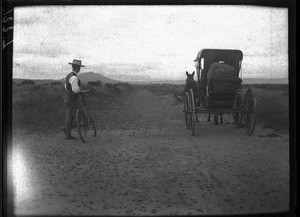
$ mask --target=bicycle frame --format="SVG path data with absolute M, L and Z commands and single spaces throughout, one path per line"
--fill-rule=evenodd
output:
M 79 100 L 80 98 L 83 104 L 83 108 L 80 109 L 86 108 L 85 96 L 84 93 L 79 93 L 78 96 Z

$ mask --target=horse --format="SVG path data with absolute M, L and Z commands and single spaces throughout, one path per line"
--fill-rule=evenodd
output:
M 186 73 L 187 76 L 185 85 L 184 90 L 183 92 L 186 93 L 184 92 L 189 92 L 190 89 L 192 89 L 194 97 L 195 107 L 198 105 L 199 105 L 199 100 L 200 98 L 198 88 L 198 82 L 195 81 L 194 78 L 195 71 L 194 70 L 192 74 L 187 73 L 189 72 L 187 70 Z M 196 113 L 196 122 L 199 122 L 198 116 Z
M 201 94 L 199 90 L 198 82 L 195 81 L 194 78 L 195 71 L 194 70 L 192 74 L 187 73 L 189 72 L 187 70 L 186 73 L 187 77 L 186 80 L 185 87 L 183 92 L 187 92 L 191 89 L 193 90 L 195 105 L 195 106 L 200 104 L 200 100 Z M 214 114 L 214 121 L 217 126 L 218 124 L 218 114 Z M 223 124 L 223 118 L 222 114 L 219 114 L 220 118 L 220 124 Z M 210 122 L 211 115 L 209 113 L 208 116 L 207 122 Z M 197 114 L 196 115 L 196 122 L 200 122 L 199 121 Z

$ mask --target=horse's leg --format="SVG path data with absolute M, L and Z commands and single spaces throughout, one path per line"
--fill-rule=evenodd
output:
M 214 114 L 214 119 L 215 125 L 218 125 L 218 115 L 216 114 Z
M 224 115 L 220 114 L 220 124 L 223 124 L 223 116 Z

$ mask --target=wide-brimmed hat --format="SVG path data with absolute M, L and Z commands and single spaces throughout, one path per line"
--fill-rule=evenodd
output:
M 72 63 L 68 62 L 70 63 L 68 64 L 75 65 L 82 67 L 85 67 L 85 65 L 80 64 L 82 63 L 81 60 L 73 59 L 73 61 Z

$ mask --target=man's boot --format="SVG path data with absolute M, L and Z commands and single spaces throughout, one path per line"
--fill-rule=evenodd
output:
M 67 140 L 74 139 L 76 138 L 71 135 L 71 130 L 67 129 L 66 130 L 66 138 Z

